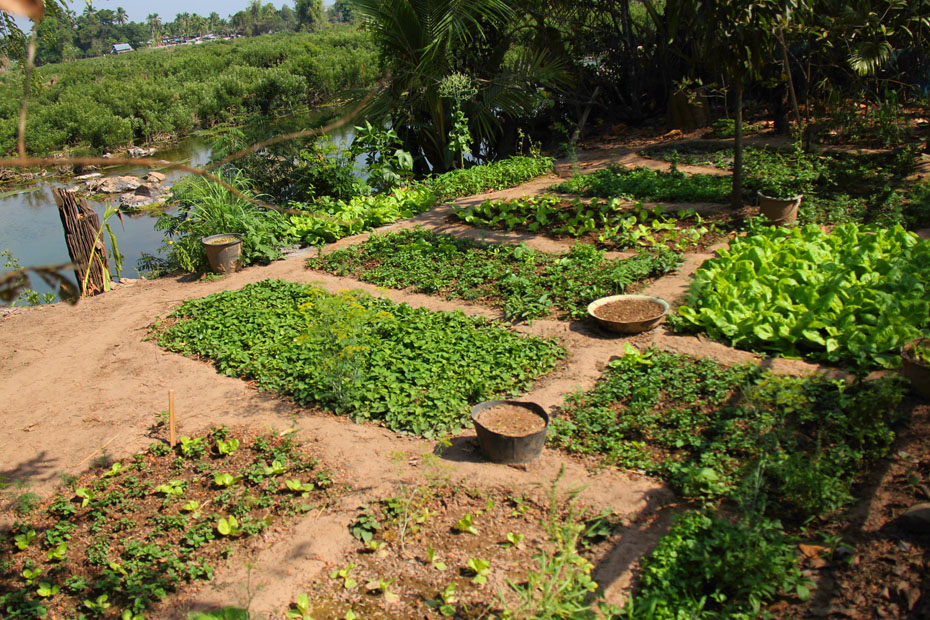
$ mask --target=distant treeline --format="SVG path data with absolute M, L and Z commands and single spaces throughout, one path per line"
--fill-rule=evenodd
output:
M 181 134 L 220 123 L 245 121 L 253 114 L 267 115 L 287 112 L 334 99 L 342 91 L 369 87 L 379 75 L 376 54 L 368 36 L 354 29 L 340 28 L 311 33 L 288 33 L 162 49 L 149 49 L 127 54 L 42 66 L 35 71 L 29 105 L 27 148 L 31 153 L 42 154 L 67 147 L 88 146 L 97 151 L 122 145 L 141 143 L 163 134 Z M 13 153 L 23 84 L 22 71 L 11 71 L 0 75 L 0 154 Z
M 177 14 L 173 20 L 164 19 L 157 13 L 150 13 L 144 22 L 131 22 L 122 6 L 115 9 L 97 9 L 89 2 L 79 15 L 63 5 L 49 4 L 50 12 L 37 26 L 37 51 L 35 60 L 38 65 L 103 55 L 110 52 L 114 44 L 127 43 L 134 49 L 160 44 L 163 40 L 184 40 L 211 34 L 217 36 L 229 35 L 254 36 L 286 31 L 313 32 L 323 27 L 327 22 L 336 23 L 350 22 L 353 18 L 351 8 L 346 4 L 347 0 L 340 0 L 324 11 L 321 0 L 298 0 L 293 8 L 284 3 L 279 10 L 270 3 L 262 4 L 257 0 L 253 0 L 248 7 L 225 18 L 214 12 L 206 16 L 185 12 Z M 0 27 L 0 39 L 6 37 L 22 39 L 22 33 L 6 33 Z M 0 45 L 0 55 L 4 48 L 22 51 L 22 45 Z M 13 54 L 13 59 L 21 59 L 18 54 Z

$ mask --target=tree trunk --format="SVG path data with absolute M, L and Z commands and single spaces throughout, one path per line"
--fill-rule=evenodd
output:
M 731 204 L 732 208 L 739 209 L 743 207 L 742 192 L 742 161 L 743 139 L 742 123 L 743 101 L 743 90 L 742 85 L 737 85 L 735 89 L 736 94 L 735 125 L 734 156 L 734 162 L 733 166 Z

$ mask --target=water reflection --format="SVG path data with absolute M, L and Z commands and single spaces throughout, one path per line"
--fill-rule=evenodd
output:
M 70 260 L 64 240 L 64 233 L 52 192 L 54 188 L 75 186 L 72 180 L 58 177 L 45 180 L 21 193 L 0 199 L 0 250 L 9 249 L 23 266 L 66 263 Z M 144 213 L 133 215 L 124 214 L 122 223 L 114 216 L 109 222 L 117 238 L 120 251 L 125 256 L 123 276 L 138 277 L 137 262 L 143 253 L 155 254 L 162 243 L 162 233 L 153 229 L 158 213 Z M 174 146 L 156 152 L 152 157 L 200 168 L 210 161 L 212 140 L 199 136 L 190 136 Z M 319 125 L 322 118 L 319 114 L 290 117 L 265 124 L 268 136 L 277 135 Z M 150 170 L 146 166 L 106 166 L 99 171 L 105 176 L 128 175 L 142 176 Z M 350 143 L 355 134 L 350 124 L 336 130 L 331 137 L 334 143 L 344 147 Z M 164 169 L 160 171 L 167 176 L 166 184 L 173 184 L 189 173 L 174 169 Z M 107 206 L 106 202 L 88 201 L 101 218 Z M 50 289 L 37 278 L 33 278 L 32 287 L 42 294 Z M 8 271 L 4 260 L 0 260 L 0 272 Z M 119 195 L 113 195 L 109 200 L 113 205 L 119 201 Z M 15 189 L 8 186 L 0 189 L 0 194 Z

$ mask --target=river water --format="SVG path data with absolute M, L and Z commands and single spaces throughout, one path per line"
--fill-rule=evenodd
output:
M 69 263 L 70 259 L 65 242 L 63 229 L 52 192 L 54 188 L 76 186 L 70 178 L 50 177 L 23 188 L 23 192 L 0 199 L 0 251 L 9 249 L 22 266 L 48 265 Z M 123 214 L 123 223 L 115 216 L 108 221 L 117 238 L 119 250 L 124 257 L 123 277 L 140 278 L 137 263 L 142 254 L 157 254 L 163 239 L 163 233 L 154 229 L 159 211 L 137 214 Z M 156 152 L 152 157 L 175 163 L 184 163 L 196 168 L 209 163 L 211 152 L 211 140 L 195 134 L 166 149 Z M 314 126 L 315 116 L 303 116 L 280 119 L 268 127 L 268 135 L 277 135 L 291 131 L 296 127 Z M 142 166 L 114 166 L 100 170 L 104 176 L 133 175 L 142 177 L 149 169 Z M 344 147 L 355 137 L 351 124 L 335 130 L 330 136 L 335 144 Z M 165 184 L 173 184 L 188 174 L 182 171 L 167 169 L 160 171 L 168 176 Z M 40 293 L 50 290 L 38 277 L 31 277 L 31 287 Z M 102 219 L 106 206 L 105 202 L 87 201 Z M 8 271 L 6 257 L 0 257 L 0 273 Z M 15 191 L 14 187 L 0 185 L 0 194 Z M 110 199 L 112 205 L 118 203 L 119 195 L 113 195 Z M 67 271 L 66 275 L 73 279 L 73 271 Z

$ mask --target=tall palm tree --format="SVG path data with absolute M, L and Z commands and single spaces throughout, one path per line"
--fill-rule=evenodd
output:
M 127 24 L 128 19 L 128 15 L 123 7 L 117 7 L 116 12 L 116 22 L 121 25 Z
M 491 144 L 504 120 L 527 116 L 538 102 L 537 91 L 540 85 L 564 85 L 565 75 L 545 51 L 515 46 L 515 31 L 520 23 L 516 0 L 355 0 L 354 6 L 372 34 L 390 76 L 383 87 L 367 106 L 368 119 L 386 119 L 403 139 L 407 150 L 415 155 L 419 169 L 424 170 L 427 160 L 435 171 L 448 170 L 453 164 L 453 154 L 449 148 L 449 133 L 455 103 L 439 94 L 439 85 L 445 77 L 457 72 L 465 73 L 477 87 L 477 94 L 460 105 L 467 116 L 473 145 Z
M 152 33 L 152 38 L 153 42 L 157 42 L 158 37 L 161 31 L 162 22 L 160 16 L 156 13 L 147 15 L 146 22 L 150 28 Z

